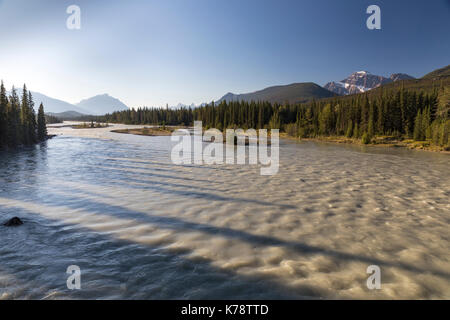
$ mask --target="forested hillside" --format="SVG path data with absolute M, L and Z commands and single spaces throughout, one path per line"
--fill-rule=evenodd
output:
M 450 65 L 447 66 L 436 70 L 435 70 L 425 75 L 422 79 L 438 79 L 446 77 L 450 77 Z
M 338 95 L 312 82 L 307 83 L 295 83 L 287 85 L 274 86 L 266 88 L 262 90 L 244 94 L 237 94 L 229 93 L 225 95 L 217 101 L 219 103 L 223 101 L 229 102 L 236 101 L 244 101 L 248 102 L 255 101 L 265 101 L 273 103 L 302 103 L 317 99 L 328 97 L 332 97 Z

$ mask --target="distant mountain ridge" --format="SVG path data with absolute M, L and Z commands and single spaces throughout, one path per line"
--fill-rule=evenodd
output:
M 119 100 L 107 94 L 97 95 L 93 97 L 83 100 L 78 103 L 74 104 L 61 100 L 53 98 L 38 92 L 30 91 L 36 106 L 36 109 L 42 101 L 44 106 L 45 112 L 50 114 L 63 113 L 69 111 L 75 112 L 84 115 L 101 115 L 117 111 L 128 110 L 127 106 Z M 22 89 L 15 87 L 20 99 Z M 11 94 L 9 90 L 7 94 Z
M 35 109 L 37 109 L 40 103 L 43 103 L 46 113 L 57 113 L 67 111 L 74 111 L 83 114 L 88 114 L 88 111 L 81 108 L 75 105 L 62 100 L 56 99 L 35 91 L 30 91 L 32 96 L 35 103 Z M 16 91 L 18 95 L 19 99 L 21 98 L 22 88 L 17 88 L 16 86 Z M 8 96 L 12 91 L 7 91 Z
M 358 71 L 353 73 L 346 78 L 340 81 L 333 81 L 326 84 L 324 88 L 340 95 L 346 95 L 358 93 L 365 92 L 372 89 L 389 83 L 401 80 L 406 80 L 415 79 L 415 78 L 406 74 L 402 73 L 397 73 L 393 74 L 388 78 L 381 76 L 372 74 L 366 71 Z
M 93 97 L 83 100 L 76 104 L 77 107 L 88 111 L 88 114 L 101 115 L 108 113 L 111 113 L 115 111 L 119 111 L 128 110 L 129 108 L 123 103 L 118 99 L 114 98 L 107 94 L 103 94 L 101 95 L 97 95 Z
M 224 101 L 228 102 L 233 101 L 267 101 L 273 103 L 283 103 L 287 101 L 290 103 L 300 103 L 309 101 L 313 99 L 317 99 L 335 96 L 334 93 L 312 82 L 307 82 L 305 83 L 295 83 L 287 85 L 281 85 L 269 87 L 258 91 L 241 94 L 235 94 L 230 92 L 226 94 L 217 101 L 217 103 Z
M 68 120 L 78 118 L 85 116 L 87 115 L 74 111 L 66 111 L 64 112 L 55 113 L 51 112 L 46 112 L 47 115 L 53 116 L 58 118 L 62 120 Z

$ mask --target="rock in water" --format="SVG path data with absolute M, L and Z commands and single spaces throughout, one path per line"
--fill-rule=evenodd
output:
M 14 217 L 12 218 L 5 223 L 4 222 L 4 226 L 8 226 L 9 227 L 14 226 L 18 226 L 23 224 L 23 222 L 20 218 L 16 217 Z

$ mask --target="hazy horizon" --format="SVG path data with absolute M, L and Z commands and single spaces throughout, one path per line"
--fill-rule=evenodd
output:
M 235 1 L 222 2 L 200 1 L 189 3 L 182 1 L 161 2 L 157 1 L 111 2 L 106 5 L 98 1 L 78 1 L 74 3 L 81 8 L 81 30 L 70 30 L 66 28 L 67 8 L 74 1 L 36 1 L 32 2 L 4 0 L 0 2 L 0 35 L 4 41 L 0 53 L 0 76 L 8 89 L 13 85 L 21 86 L 26 82 L 28 89 L 74 104 L 89 97 L 106 93 L 120 100 L 130 107 L 200 104 L 218 99 L 228 92 L 246 93 L 272 86 L 300 82 L 314 82 L 322 86 L 329 81 L 341 80 L 353 72 L 361 70 L 388 77 L 391 73 L 405 73 L 418 78 L 433 70 L 448 65 L 449 44 L 435 30 L 449 29 L 450 23 L 447 18 L 450 8 L 449 2 L 444 0 L 431 3 L 413 3 L 406 1 L 349 1 L 344 4 L 326 1 L 305 1 L 301 3 L 293 1 L 271 1 L 262 6 L 253 0 L 243 3 Z M 371 3 L 381 6 L 382 30 L 367 30 L 365 23 L 368 15 L 364 12 Z

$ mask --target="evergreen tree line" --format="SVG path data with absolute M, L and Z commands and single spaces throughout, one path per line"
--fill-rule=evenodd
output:
M 294 125 L 288 125 L 287 130 L 292 135 L 302 137 L 331 136 L 344 136 L 356 138 L 361 138 L 364 143 L 369 143 L 376 136 L 389 136 L 409 138 L 419 141 L 430 140 L 436 145 L 449 146 L 450 124 L 450 117 L 448 102 L 440 104 L 438 90 L 430 93 L 402 90 L 389 93 L 385 92 L 378 96 L 356 95 L 350 100 L 344 101 L 337 99 L 329 102 L 313 103 L 308 106 L 301 106 L 296 114 L 297 118 Z
M 20 99 L 16 89 L 13 87 L 8 97 L 3 82 L 1 82 L 0 89 L 0 148 L 13 147 L 21 145 L 30 145 L 47 139 L 47 131 L 43 104 L 40 104 L 37 117 L 34 108 L 34 103 L 32 95 L 24 85 Z
M 45 114 L 45 120 L 46 124 L 51 124 L 60 123 L 64 123 L 62 122 L 64 121 L 59 118 L 55 116 L 47 114 Z
M 229 128 L 257 129 L 264 128 L 278 128 L 294 137 L 344 136 L 360 139 L 365 143 L 369 143 L 374 136 L 391 136 L 409 138 L 417 140 L 431 140 L 435 145 L 449 146 L 450 122 L 450 109 L 447 101 L 440 103 L 439 97 L 447 88 L 442 87 L 431 92 L 421 92 L 403 89 L 384 91 L 377 95 L 365 94 L 314 101 L 304 104 L 272 104 L 268 102 L 249 102 L 241 101 L 213 103 L 197 108 L 183 108 L 175 110 L 167 109 L 142 108 L 116 112 L 100 117 L 97 121 L 132 124 L 179 125 L 192 125 L 194 120 L 202 120 L 204 128 L 215 128 L 222 130 Z

